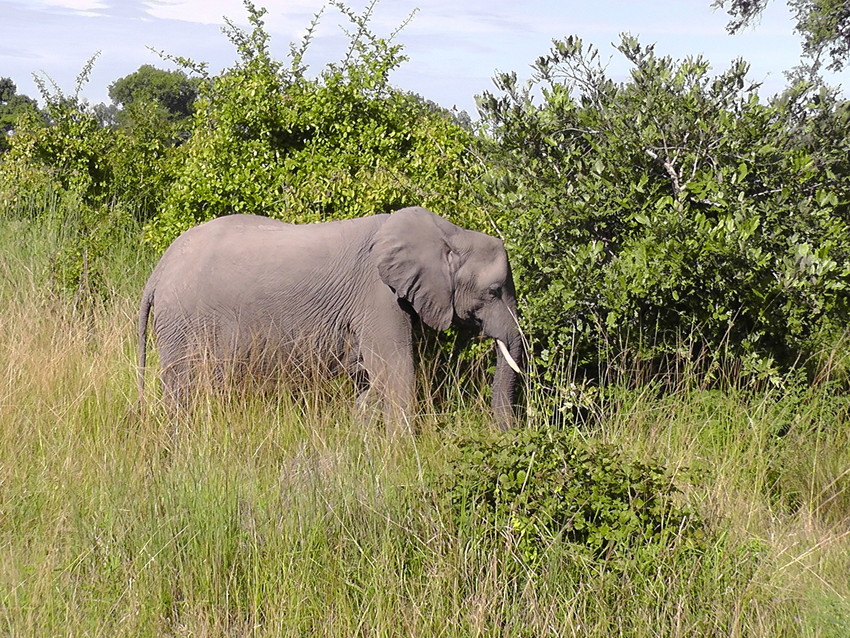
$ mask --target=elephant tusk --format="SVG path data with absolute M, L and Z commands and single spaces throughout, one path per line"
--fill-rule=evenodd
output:
M 518 374 L 522 374 L 521 370 L 516 362 L 509 352 L 507 347 L 500 339 L 496 339 L 496 342 L 501 352 L 509 366 Z

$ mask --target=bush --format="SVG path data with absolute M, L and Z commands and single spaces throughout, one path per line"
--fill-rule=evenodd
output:
M 654 462 L 638 462 L 614 446 L 591 439 L 586 440 L 564 431 L 547 429 L 515 429 L 499 435 L 461 440 L 447 470 L 436 480 L 459 527 L 469 533 L 479 529 L 505 534 L 512 540 L 525 560 L 535 562 L 549 545 L 559 540 L 584 556 L 618 561 L 648 554 L 676 544 L 698 546 L 703 533 L 703 527 L 698 517 L 682 499 L 682 493 L 669 470 Z
M 150 215 L 168 184 L 167 159 L 173 142 L 167 131 L 139 118 L 139 125 L 131 132 L 101 126 L 96 110 L 78 96 L 95 62 L 93 57 L 78 76 L 75 94 L 67 95 L 54 86 L 51 91 L 42 80 L 39 85 L 46 107 L 43 115 L 34 111 L 25 113 L 18 121 L 9 151 L 0 162 L 0 215 L 38 218 L 60 238 L 51 261 L 48 287 L 53 294 L 71 296 L 75 308 L 83 308 L 108 296 L 105 273 L 112 268 L 113 252 L 128 241 L 136 243 L 140 237 L 138 225 Z
M 70 195 L 90 209 L 119 209 L 141 221 L 148 220 L 158 208 L 171 180 L 170 157 L 178 140 L 178 132 L 175 126 L 162 118 L 153 105 L 146 103 L 131 105 L 134 126 L 119 128 L 103 126 L 97 109 L 79 96 L 96 60 L 92 57 L 78 76 L 74 94 L 67 95 L 54 85 L 52 89 L 42 80 L 38 83 L 45 105 L 44 115 L 31 110 L 21 117 L 11 140 L 11 149 L 0 164 L 0 183 L 7 183 L 0 204 L 7 210 L 14 208 L 45 180 L 51 183 L 52 187 Z M 32 179 L 39 174 L 44 177 Z
M 847 323 L 850 279 L 850 231 L 846 222 L 850 172 L 831 148 L 845 137 L 846 121 L 831 94 L 802 87 L 767 105 L 761 102 L 741 60 L 714 78 L 702 58 L 675 61 L 625 35 L 618 49 L 634 65 L 629 80 L 619 85 L 607 77 L 597 51 L 572 38 L 556 42 L 550 53 L 538 59 L 529 86 L 520 86 L 514 73 L 497 75 L 498 95 L 485 93 L 479 104 L 491 137 L 488 196 L 501 208 L 497 216 L 507 236 L 527 330 L 536 345 L 536 358 L 547 368 L 564 353 L 593 370 L 624 350 L 662 364 L 669 357 L 704 353 L 704 347 L 738 358 L 746 373 L 770 379 L 813 353 Z
M 316 78 L 307 78 L 303 57 L 320 16 L 315 19 L 299 49 L 294 47 L 287 65 L 271 58 L 262 16 L 266 12 L 245 1 L 252 29 L 244 32 L 231 24 L 227 34 L 239 53 L 238 64 L 201 84 L 194 115 L 194 135 L 180 150 L 180 168 L 159 215 L 149 224 L 147 237 L 155 246 L 164 247 L 182 231 L 200 222 L 231 213 L 251 213 L 304 222 L 354 217 L 390 211 L 413 204 L 431 207 L 457 221 L 482 225 L 481 215 L 474 212 L 470 185 L 481 170 L 468 151 L 472 135 L 445 113 L 391 87 L 388 76 L 405 59 L 398 44 L 370 33 L 368 23 L 374 3 L 358 16 L 342 4 L 334 3 L 354 25 L 349 49 L 342 62 L 329 64 Z

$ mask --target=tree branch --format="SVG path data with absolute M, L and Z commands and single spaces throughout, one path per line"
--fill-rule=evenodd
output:
M 680 178 L 673 165 L 669 160 L 661 159 L 656 152 L 651 149 L 645 149 L 646 154 L 653 159 L 660 162 L 670 177 L 673 188 L 674 194 L 677 198 L 682 189 L 680 183 Z

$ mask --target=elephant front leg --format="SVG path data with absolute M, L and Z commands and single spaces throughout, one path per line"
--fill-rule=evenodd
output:
M 350 374 L 355 388 L 355 401 L 356 411 L 359 420 L 363 423 L 368 425 L 376 422 L 383 417 L 381 402 L 376 392 L 373 391 L 370 384 L 369 376 L 361 361 L 357 361 L 357 370 Z
M 412 422 L 415 399 L 415 382 L 412 353 L 409 347 L 388 349 L 383 352 L 378 349 L 370 349 L 364 352 L 362 363 L 368 377 L 368 389 L 358 395 L 358 406 L 365 406 L 374 400 L 378 402 L 388 432 L 392 435 L 414 432 Z

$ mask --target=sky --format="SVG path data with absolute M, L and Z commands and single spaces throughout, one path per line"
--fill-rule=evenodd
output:
M 782 90 L 786 83 L 784 74 L 800 61 L 800 42 L 784 0 L 773 0 L 758 25 L 734 36 L 726 33 L 727 15 L 703 0 L 380 0 L 375 7 L 370 30 L 387 38 L 413 13 L 413 17 L 396 36 L 409 59 L 391 76 L 392 85 L 417 93 L 447 108 L 463 109 L 476 118 L 475 95 L 494 90 L 492 78 L 497 71 L 515 71 L 521 79 L 528 79 L 533 60 L 549 51 L 552 40 L 574 35 L 597 47 L 612 79 L 626 80 L 630 64 L 612 46 L 624 31 L 633 34 L 643 44 L 655 43 L 656 53 L 681 59 L 700 53 L 711 63 L 713 74 L 726 70 L 734 59 L 742 57 L 751 64 L 750 81 L 762 83 L 761 95 L 766 98 Z M 93 103 L 108 102 L 108 85 L 147 64 L 167 69 L 177 68 L 154 51 L 208 63 L 212 73 L 231 66 L 238 55 L 221 29 L 224 15 L 238 25 L 248 25 L 242 0 L 0 0 L 0 77 L 11 77 L 21 93 L 40 98 L 32 74 L 48 78 L 66 94 L 73 94 L 78 75 L 92 55 L 100 53 L 81 95 Z M 274 57 L 285 60 L 292 41 L 299 41 L 325 0 L 255 0 L 255 4 L 269 9 L 265 19 Z M 349 41 L 343 30 L 351 26 L 337 9 L 326 8 L 306 58 L 311 70 L 317 73 L 327 61 L 339 61 Z M 850 88 L 850 70 L 827 78 L 832 84 Z M 348 0 L 346 4 L 360 13 L 369 0 Z

